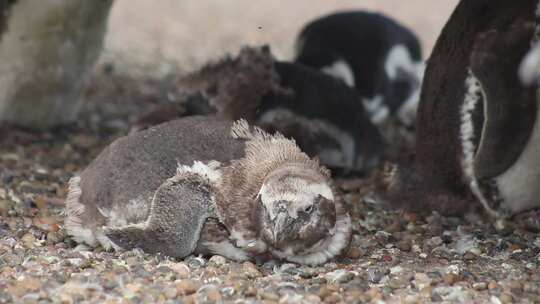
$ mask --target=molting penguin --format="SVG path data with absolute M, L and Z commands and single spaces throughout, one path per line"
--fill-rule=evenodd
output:
M 389 116 L 396 115 L 400 121 L 409 126 L 413 125 L 416 115 L 416 111 L 424 68 L 420 44 L 417 38 L 410 30 L 393 20 L 381 14 L 359 11 L 348 11 L 335 13 L 313 20 L 302 29 L 296 41 L 296 57 L 295 62 L 313 67 L 342 80 L 349 86 L 356 88 L 363 98 L 366 107 L 373 122 L 377 124 L 384 122 Z
M 78 242 L 94 246 L 100 244 L 105 248 L 128 249 L 138 247 L 149 253 L 160 253 L 174 257 L 184 257 L 190 254 L 217 254 L 236 260 L 245 260 L 269 255 L 293 262 L 314 265 L 323 263 L 339 254 L 349 244 L 351 232 L 350 218 L 332 184 L 328 171 L 301 151 L 294 142 L 278 134 L 271 135 L 257 128 L 250 128 L 245 121 L 231 122 L 213 117 L 193 116 L 169 122 L 120 138 L 107 147 L 81 174 L 71 179 L 66 205 L 67 216 L 65 223 L 66 231 Z
M 202 109 L 195 114 L 214 113 L 218 116 L 232 120 L 244 118 L 268 131 L 277 131 L 296 140 L 301 149 L 311 156 L 317 156 L 325 166 L 330 167 L 334 172 L 362 174 L 370 172 L 379 162 L 383 153 L 383 142 L 381 134 L 370 121 L 361 102 L 358 93 L 341 82 L 314 69 L 296 64 L 276 61 L 272 57 L 267 47 L 257 48 L 245 47 L 235 59 L 227 57 L 217 62 L 208 64 L 198 71 L 180 79 L 178 83 L 184 96 L 198 96 L 203 98 L 187 98 L 185 109 Z M 171 115 L 170 119 L 174 118 L 174 111 L 168 111 Z M 197 102 L 197 106 L 189 105 Z

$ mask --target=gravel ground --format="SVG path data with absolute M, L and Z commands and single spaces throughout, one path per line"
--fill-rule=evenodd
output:
M 154 9 L 147 1 L 119 0 L 112 13 L 111 29 L 103 62 L 114 62 L 114 66 L 102 63 L 96 69 L 86 94 L 87 102 L 78 122 L 62 129 L 41 133 L 0 126 L 0 303 L 163 303 L 356 303 L 423 303 L 427 302 L 502 303 L 540 303 L 540 235 L 521 230 L 498 232 L 478 214 L 456 219 L 435 215 L 423 216 L 386 208 L 371 198 L 372 184 L 370 179 L 337 181 L 346 194 L 346 201 L 353 217 L 354 238 L 349 251 L 335 261 L 319 267 L 309 267 L 271 262 L 261 264 L 232 262 L 220 257 L 190 257 L 184 260 L 172 260 L 165 257 L 147 255 L 137 250 L 115 253 L 78 246 L 64 234 L 62 212 L 68 179 L 84 167 L 112 140 L 127 133 L 136 118 L 157 103 L 174 101 L 173 77 L 155 78 L 120 76 L 113 67 L 123 62 L 110 54 L 132 49 L 118 37 L 119 19 L 131 17 L 130 22 L 135 28 L 126 28 L 140 37 L 155 34 L 155 41 L 166 41 L 161 34 L 179 26 L 168 13 L 160 17 L 166 26 L 152 26 L 153 30 L 137 32 L 137 26 L 149 25 L 151 17 L 140 13 Z M 290 28 L 296 28 L 307 18 L 336 7 L 362 7 L 355 1 L 317 1 L 295 1 L 290 10 L 276 10 L 285 1 L 265 2 L 265 6 L 280 16 L 258 12 L 258 6 L 246 0 L 234 0 L 246 7 L 234 10 L 217 0 L 206 6 L 209 14 L 228 19 L 247 11 L 245 20 L 233 19 L 238 23 L 258 21 L 255 14 L 267 23 L 286 15 L 291 21 Z M 177 33 L 179 38 L 173 42 L 186 46 L 177 53 L 175 48 L 162 52 L 171 60 L 189 67 L 195 66 L 225 50 L 234 50 L 242 42 L 259 42 L 265 38 L 253 34 L 251 40 L 235 36 L 224 36 L 218 41 L 208 42 L 211 47 L 194 50 L 202 45 L 184 43 L 183 33 Z M 202 22 L 189 12 L 199 9 L 195 1 L 162 1 L 158 4 L 165 12 L 177 10 L 192 23 Z M 394 12 L 400 16 L 423 16 L 429 5 L 433 12 L 434 1 L 406 1 L 411 6 Z M 386 8 L 403 7 L 403 1 L 364 1 L 366 6 Z M 282 36 L 282 28 L 272 30 L 272 41 L 285 48 L 291 31 Z M 419 17 L 409 23 L 423 29 L 422 37 L 432 37 L 439 28 L 423 27 Z M 138 42 L 143 57 L 153 52 L 153 47 Z M 207 28 L 197 27 L 198 32 L 218 35 Z M 234 26 L 228 24 L 219 30 L 234 32 Z M 455 1 L 445 1 L 444 7 L 451 7 Z M 220 14 L 225 6 L 227 14 Z
M 217 302 L 310 303 L 399 302 L 416 303 L 421 302 L 540 303 L 540 235 L 520 230 L 510 231 L 500 234 L 478 216 L 463 218 L 447 218 L 433 214 L 427 217 L 387 209 L 371 199 L 371 179 L 337 181 L 344 191 L 354 221 L 354 239 L 350 249 L 341 258 L 320 267 L 309 267 L 271 262 L 261 265 L 231 262 L 221 257 L 190 257 L 182 261 L 144 254 L 138 251 L 115 253 L 92 250 L 77 245 L 64 234 L 62 227 L 62 212 L 67 180 L 91 161 L 108 142 L 126 133 L 134 119 L 151 104 L 170 96 L 168 81 L 137 80 L 102 72 L 105 68 L 98 69 L 86 94 L 89 99 L 79 122 L 69 127 L 44 133 L 38 133 L 6 127 L 0 129 L 0 272 L 0 303 L 20 302 L 24 303 L 59 302 L 153 303 L 157 302 L 210 303 Z

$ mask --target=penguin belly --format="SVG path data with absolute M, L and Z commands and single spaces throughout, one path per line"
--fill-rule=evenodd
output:
M 540 107 L 537 107 L 536 119 L 531 136 L 523 151 L 515 163 L 501 175 L 495 178 L 498 188 L 499 194 L 503 200 L 501 207 L 509 211 L 513 214 L 528 210 L 529 209 L 540 207 L 540 121 L 537 119 L 540 114 Z

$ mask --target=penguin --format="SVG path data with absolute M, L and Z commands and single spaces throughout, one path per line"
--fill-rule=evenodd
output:
M 394 201 L 430 210 L 453 209 L 453 214 L 473 211 L 478 205 L 494 219 L 496 228 L 503 228 L 510 224 L 536 231 L 540 230 L 540 142 L 540 113 L 538 87 L 534 69 L 536 47 L 530 48 L 535 30 L 534 23 L 524 19 L 517 18 L 512 24 L 488 27 L 475 33 L 468 53 L 461 50 L 459 54 L 466 53 L 468 58 L 462 85 L 464 93 L 457 103 L 453 98 L 436 110 L 449 109 L 458 114 L 456 121 L 451 121 L 452 115 L 446 118 L 447 126 L 453 129 L 447 131 L 446 147 L 426 145 L 437 138 L 424 137 L 433 127 L 433 121 L 420 124 L 420 150 L 415 165 L 410 168 L 402 165 L 390 167 L 381 179 L 383 196 Z M 427 171 L 426 161 L 418 157 L 428 157 L 444 151 L 449 163 L 443 162 Z M 421 105 L 421 113 L 433 114 L 431 105 L 427 103 Z M 525 8 L 514 6 L 513 14 Z M 446 36 L 438 41 L 452 41 Z M 456 178 L 448 178 L 451 172 Z M 509 5 L 499 1 L 498 5 Z
M 411 128 L 414 124 L 424 70 L 424 66 L 420 42 L 414 33 L 403 25 L 388 17 L 378 13 L 362 11 L 344 11 L 329 14 L 310 21 L 301 30 L 295 42 L 295 55 L 294 62 L 318 69 L 341 80 L 347 85 L 356 89 L 360 94 L 372 121 L 379 126 L 391 117 L 397 117 L 399 122 Z
M 193 116 L 171 121 L 119 138 L 104 149 L 84 171 L 70 180 L 66 208 L 65 230 L 76 242 L 118 250 L 140 248 L 149 253 L 160 253 L 168 256 L 182 258 L 192 254 L 217 254 L 239 262 L 269 255 L 274 258 L 307 265 L 322 264 L 340 254 L 349 245 L 351 234 L 351 221 L 340 196 L 333 184 L 328 170 L 302 152 L 294 142 L 278 133 L 270 134 L 259 128 L 249 126 L 245 120 L 231 121 L 209 116 Z
M 373 171 L 382 160 L 384 152 L 384 145 L 383 138 L 379 130 L 370 120 L 358 93 L 340 81 L 315 69 L 297 64 L 277 61 L 274 65 L 277 76 L 278 85 L 289 92 L 281 90 L 271 92 L 263 96 L 254 119 L 254 123 L 269 131 L 278 131 L 288 136 L 295 138 L 301 148 L 310 155 L 318 157 L 323 164 L 339 175 L 366 175 Z
M 267 46 L 261 47 L 244 47 L 234 59 L 228 56 L 216 62 L 209 63 L 197 71 L 183 77 L 178 82 L 179 91 L 184 95 L 186 113 L 202 115 L 212 114 L 230 120 L 245 119 L 269 132 L 277 131 L 288 137 L 294 138 L 301 149 L 311 157 L 318 157 L 322 164 L 330 168 L 334 174 L 345 175 L 365 175 L 370 173 L 380 162 L 384 153 L 384 147 L 382 135 L 377 128 L 369 119 L 358 92 L 332 77 L 312 68 L 293 63 L 275 60 Z M 175 111 L 165 109 L 156 113 L 168 113 L 170 119 L 176 117 Z M 150 114 L 145 117 L 145 124 L 149 122 L 147 118 L 160 116 Z
M 539 110 L 536 87 L 525 87 L 521 81 L 518 73 L 521 62 L 529 50 L 534 28 L 533 23 L 516 23 L 506 30 L 490 30 L 479 35 L 472 51 L 468 73 L 465 83 L 465 95 L 461 108 L 461 117 L 460 134 L 462 154 L 462 169 L 470 190 L 487 211 L 498 218 L 505 218 L 540 206 L 538 199 L 540 192 L 540 129 Z

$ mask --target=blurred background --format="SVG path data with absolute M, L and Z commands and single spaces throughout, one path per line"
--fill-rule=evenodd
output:
M 294 39 L 302 26 L 315 17 L 339 10 L 360 9 L 383 12 L 409 27 L 418 35 L 423 45 L 424 57 L 427 58 L 440 31 L 458 1 L 454 0 L 437 1 L 429 0 L 284 0 L 261 1 L 245 0 L 162 0 L 158 1 L 136 0 L 116 0 L 112 8 L 104 51 L 101 58 L 101 62 L 113 62 L 118 72 L 141 73 L 159 76 L 174 71 L 190 71 L 209 60 L 214 59 L 226 53 L 235 53 L 243 44 L 268 44 L 272 47 L 273 53 L 281 59 L 290 59 L 292 52 Z

